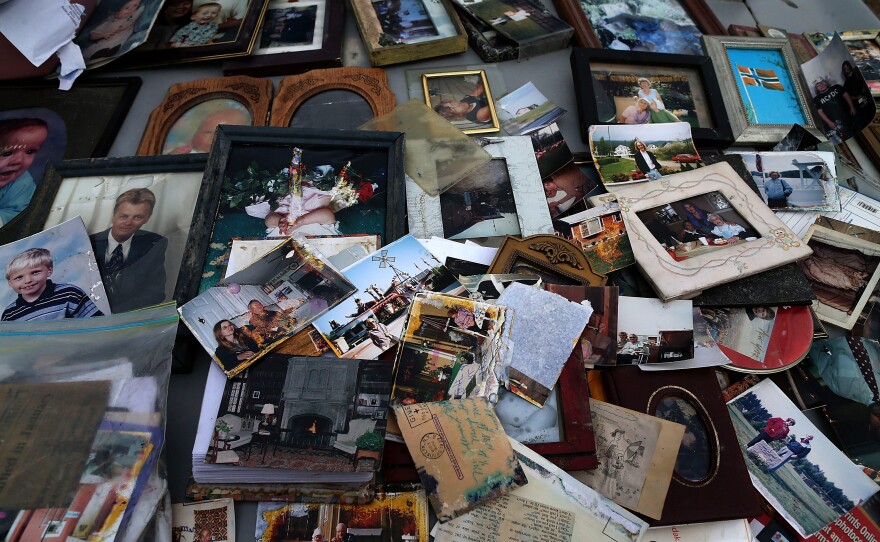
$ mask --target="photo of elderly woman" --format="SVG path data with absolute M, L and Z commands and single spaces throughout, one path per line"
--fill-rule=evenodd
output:
M 614 66 L 600 63 L 595 66 L 591 65 L 591 72 L 595 90 L 598 116 L 603 123 L 636 124 L 688 122 L 693 128 L 712 127 L 711 117 L 704 102 L 700 84 L 695 74 L 682 74 L 680 70 L 665 69 L 661 68 L 647 70 L 623 70 Z
M 495 132 L 499 130 L 499 124 L 485 72 L 481 70 L 423 74 L 422 78 L 425 102 L 431 108 L 466 134 Z

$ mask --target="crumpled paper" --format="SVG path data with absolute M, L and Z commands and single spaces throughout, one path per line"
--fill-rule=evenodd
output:
M 54 54 L 58 54 L 61 64 L 59 71 L 59 89 L 68 90 L 72 87 L 73 81 L 85 70 L 85 63 L 80 48 L 72 42 L 80 23 L 85 8 L 78 4 L 73 4 L 68 0 L 16 0 L 0 4 L 0 32 L 35 66 L 40 66 Z

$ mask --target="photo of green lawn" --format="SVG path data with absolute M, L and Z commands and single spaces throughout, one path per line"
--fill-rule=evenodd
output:
M 807 537 L 819 531 L 874 495 L 880 488 L 861 468 L 846 457 L 800 410 L 772 380 L 765 380 L 728 402 L 728 407 L 741 451 L 755 487 L 801 536 Z M 783 425 L 784 431 L 778 427 L 785 420 L 791 420 Z M 756 442 L 752 448 L 747 449 L 749 442 Z M 772 424 L 772 431 L 766 431 Z
M 751 474 L 765 489 L 758 489 L 768 500 L 775 501 L 794 518 L 807 534 L 819 531 L 829 523 L 840 517 L 842 513 L 833 509 L 806 484 L 790 463 L 772 473 L 767 473 L 756 460 L 745 453 L 745 447 L 741 444 L 741 449 L 745 456 L 745 460 Z M 755 436 L 754 429 L 735 406 L 728 405 L 739 442 L 747 442 Z

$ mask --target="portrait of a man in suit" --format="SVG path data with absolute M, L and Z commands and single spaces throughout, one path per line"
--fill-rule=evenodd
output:
M 163 302 L 165 298 L 165 258 L 168 242 L 167 237 L 142 229 L 152 215 L 156 202 L 155 194 L 147 188 L 138 188 L 124 191 L 116 199 L 110 228 L 90 236 L 113 313 L 130 311 Z

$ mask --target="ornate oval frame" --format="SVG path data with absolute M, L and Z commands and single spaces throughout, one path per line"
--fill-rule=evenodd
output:
M 269 107 L 273 92 L 272 80 L 242 76 L 203 79 L 171 85 L 161 104 L 151 113 L 136 153 L 140 156 L 149 155 L 160 155 L 166 138 L 172 126 L 186 112 L 199 104 L 216 99 L 231 99 L 240 103 L 246 107 L 251 115 L 253 126 L 266 126 L 269 115 Z
M 388 86 L 386 72 L 381 68 L 343 67 L 314 70 L 298 75 L 283 78 L 279 83 L 278 91 L 272 103 L 272 112 L 269 125 L 288 127 L 298 108 L 308 99 L 322 92 L 333 90 L 346 90 L 356 93 L 368 103 L 375 117 L 384 115 L 392 111 L 396 105 L 396 96 Z

